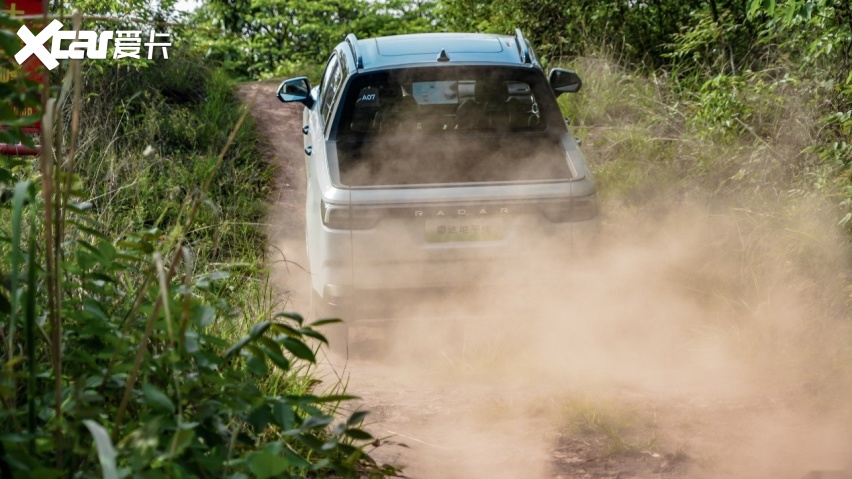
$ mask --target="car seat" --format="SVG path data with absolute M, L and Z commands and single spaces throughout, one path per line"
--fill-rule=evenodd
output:
M 474 99 L 468 99 L 461 103 L 458 108 L 456 114 L 456 129 L 487 129 L 493 127 L 490 116 L 495 106 L 505 101 L 508 94 L 505 81 L 491 81 L 483 80 L 476 83 L 474 93 Z
M 456 110 L 455 119 L 456 124 L 454 128 L 458 130 L 479 129 L 488 127 L 488 118 L 483 106 L 478 103 L 475 99 L 467 99 L 462 102 Z
M 366 132 L 372 132 L 378 130 L 377 118 L 381 105 L 381 96 L 378 88 L 374 87 L 366 87 L 361 89 L 354 105 L 350 127 L 352 131 L 361 133 Z
M 512 130 L 520 130 L 527 129 L 538 124 L 539 120 L 539 115 L 533 101 L 532 97 L 527 96 L 523 97 L 512 97 L 507 100 L 505 108 L 509 118 L 508 128 Z
M 415 132 L 420 114 L 420 106 L 412 96 L 405 93 L 400 86 L 398 91 L 394 88 L 392 93 L 383 104 L 376 117 L 376 123 L 381 131 Z

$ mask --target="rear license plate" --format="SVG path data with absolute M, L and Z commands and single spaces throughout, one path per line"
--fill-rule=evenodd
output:
M 472 217 L 468 218 L 430 218 L 425 220 L 425 242 L 448 242 L 471 241 L 491 241 L 503 239 L 504 233 L 503 218 L 495 218 Z

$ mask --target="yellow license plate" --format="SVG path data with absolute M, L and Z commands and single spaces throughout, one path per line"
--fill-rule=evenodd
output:
M 503 218 L 467 217 L 465 218 L 430 218 L 425 220 L 425 241 L 430 242 L 489 241 L 503 239 L 504 233 Z

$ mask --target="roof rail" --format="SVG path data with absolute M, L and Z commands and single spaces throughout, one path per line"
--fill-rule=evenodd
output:
M 532 60 L 527 44 L 526 40 L 520 28 L 516 28 L 515 33 L 515 37 L 521 61 L 526 64 L 532 64 Z
M 357 37 L 352 33 L 351 33 L 346 36 L 345 40 L 349 45 L 352 52 L 357 69 L 364 69 L 363 61 L 363 57 L 360 50 Z

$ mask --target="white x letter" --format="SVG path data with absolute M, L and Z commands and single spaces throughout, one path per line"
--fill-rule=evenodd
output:
M 34 36 L 25 24 L 16 32 L 24 43 L 24 46 L 15 56 L 16 61 L 21 64 L 34 54 L 49 71 L 59 65 L 57 61 L 44 46 L 44 43 L 63 27 L 63 24 L 57 20 L 53 20 L 50 24 L 45 27 L 39 34 Z

